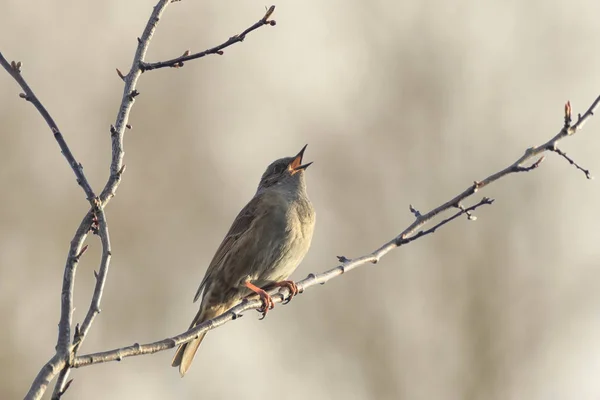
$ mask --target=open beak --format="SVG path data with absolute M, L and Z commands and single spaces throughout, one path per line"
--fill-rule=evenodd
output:
M 304 152 L 307 146 L 306 144 L 292 161 L 289 166 L 290 172 L 291 170 L 292 175 L 300 171 L 305 169 L 312 164 L 312 162 L 302 165 L 301 165 Z

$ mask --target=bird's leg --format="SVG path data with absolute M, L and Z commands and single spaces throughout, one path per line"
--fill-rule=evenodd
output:
M 266 315 L 269 310 L 274 308 L 274 303 L 271 297 L 267 292 L 248 281 L 244 285 L 249 289 L 260 296 L 261 300 L 263 303 L 262 307 L 258 311 L 262 313 L 261 319 L 264 319 Z
M 290 302 L 293 297 L 297 295 L 299 291 L 298 287 L 294 281 L 290 280 L 282 280 L 284 281 L 277 282 L 272 285 L 275 287 L 283 287 L 288 289 L 290 293 L 289 297 L 281 304 L 286 304 Z

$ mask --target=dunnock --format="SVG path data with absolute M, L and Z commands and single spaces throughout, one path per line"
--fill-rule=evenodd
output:
M 310 246 L 315 222 L 315 212 L 306 192 L 304 172 L 311 163 L 301 164 L 306 145 L 296 156 L 279 159 L 270 164 L 262 176 L 255 195 L 252 199 L 239 213 L 213 258 L 194 298 L 194 302 L 201 298 L 200 308 L 192 322 L 190 328 L 225 312 L 253 292 L 259 295 L 263 302 L 263 317 L 274 304 L 271 298 L 265 290 L 278 286 L 288 287 L 291 293 L 290 298 L 298 292 L 295 282 L 287 280 L 305 256 Z M 182 377 L 186 374 L 205 333 L 191 341 L 180 345 L 172 362 L 173 367 L 178 367 Z

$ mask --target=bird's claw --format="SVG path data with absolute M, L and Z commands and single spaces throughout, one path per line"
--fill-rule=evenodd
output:
M 274 308 L 274 302 L 269 294 L 265 292 L 261 293 L 259 293 L 260 299 L 262 303 L 262 307 L 256 310 L 262 314 L 261 318 L 259 318 L 259 320 L 263 320 L 266 316 L 269 310 Z
M 261 312 L 262 314 L 261 320 L 265 318 L 269 310 L 274 308 L 274 302 L 270 295 L 266 291 L 255 285 L 248 280 L 244 285 L 253 292 L 259 295 L 262 305 L 257 311 Z
M 293 281 L 289 280 L 283 280 L 285 281 L 278 282 L 274 285 L 278 287 L 283 287 L 288 289 L 290 293 L 289 295 L 282 304 L 284 305 L 289 303 L 293 297 L 297 295 L 299 291 L 297 284 Z

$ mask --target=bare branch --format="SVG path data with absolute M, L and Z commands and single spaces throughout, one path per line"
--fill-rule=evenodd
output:
M 57 125 L 49 113 L 39 100 L 25 80 L 22 74 L 21 68 L 22 66 L 21 62 L 14 62 L 9 63 L 0 51 L 0 64 L 8 72 L 24 91 L 20 97 L 32 103 L 44 119 L 50 128 L 61 150 L 61 152 L 67 160 L 76 176 L 77 182 L 82 188 L 86 194 L 86 198 L 90 201 L 96 197 L 83 171 L 83 166 L 75 158 L 63 137 Z
M 100 311 L 100 305 L 109 267 L 111 255 L 110 241 L 106 219 L 103 209 L 114 196 L 119 185 L 125 169 L 123 162 L 124 153 L 123 146 L 124 133 L 127 128 L 130 112 L 136 97 L 139 93 L 136 88 L 137 82 L 142 72 L 139 66 L 145 56 L 151 40 L 162 15 L 166 8 L 170 4 L 170 0 L 160 0 L 154 8 L 142 35 L 138 40 L 138 45 L 133 59 L 131 68 L 127 75 L 121 78 L 125 81 L 122 99 L 115 124 L 110 130 L 112 145 L 112 154 L 109 177 L 106 184 L 94 206 L 85 217 L 84 221 L 89 221 L 89 227 L 97 226 L 97 230 L 102 242 L 102 255 L 99 269 L 96 275 L 96 282 L 93 296 L 86 316 L 81 326 L 73 340 L 73 344 L 69 350 L 69 363 L 63 367 L 57 380 L 52 397 L 53 400 L 60 398 L 67 388 L 67 381 L 70 371 L 69 365 L 83 342 L 96 316 Z M 73 289 L 71 286 L 70 296 L 72 300 Z M 120 76 L 123 74 L 118 71 Z M 63 298 L 65 294 L 63 289 Z
M 61 298 L 61 316 L 56 354 L 42 369 L 32 385 L 25 399 L 36 399 L 41 397 L 47 389 L 49 382 L 60 372 L 53 394 L 52 399 L 60 399 L 73 381 L 68 379 L 72 363 L 96 316 L 100 311 L 100 305 L 111 256 L 111 246 L 104 208 L 115 194 L 121 181 L 125 168 L 123 161 L 123 140 L 125 129 L 132 129 L 128 122 L 129 115 L 136 97 L 140 94 L 136 87 L 140 75 L 146 69 L 144 59 L 151 39 L 166 7 L 173 0 L 161 0 L 154 8 L 142 35 L 138 40 L 138 45 L 130 70 L 125 76 L 118 68 L 116 72 L 125 83 L 122 100 L 115 124 L 110 127 L 112 154 L 109 177 L 99 197 L 96 197 L 83 173 L 83 167 L 77 162 L 67 146 L 56 124 L 21 76 L 21 62 L 14 62 L 10 64 L 0 55 L 2 64 L 25 91 L 21 96 L 36 106 L 51 128 L 65 156 L 72 167 L 92 206 L 82 221 L 71 243 L 69 254 L 65 268 Z M 72 344 L 70 341 L 72 321 L 74 284 L 77 263 L 88 248 L 82 246 L 90 231 L 100 236 L 102 247 L 102 256 L 98 272 L 94 272 L 96 279 L 94 293 L 84 321 L 76 326 Z M 247 34 L 266 24 L 275 25 L 275 21 L 268 20 L 275 9 L 272 5 L 261 20 L 240 34 L 233 37 L 223 44 L 207 51 L 203 54 L 190 55 L 188 50 L 182 57 L 200 58 L 212 51 L 216 54 L 222 54 L 222 49 L 243 40 Z M 177 60 L 178 66 L 182 66 L 184 60 Z
M 72 168 L 92 207 L 82 221 L 72 240 L 65 268 L 61 296 L 61 315 L 55 356 L 40 371 L 25 398 L 30 399 L 38 399 L 44 394 L 49 383 L 60 370 L 60 374 L 52 398 L 59 399 L 72 381 L 67 382 L 69 366 L 98 312 L 110 260 L 110 242 L 103 208 L 114 195 L 124 171 L 123 158 L 123 135 L 130 110 L 137 92 L 134 87 L 141 72 L 138 66 L 144 57 L 150 40 L 162 13 L 170 1 L 162 0 L 155 7 L 138 46 L 130 72 L 126 78 L 126 83 L 122 102 L 115 127 L 111 129 L 112 151 L 111 173 L 99 200 L 95 195 L 84 174 L 82 165 L 75 159 L 53 119 L 35 95 L 22 76 L 20 62 L 9 63 L 0 52 L 0 63 L 26 92 L 20 96 L 31 102 L 39 111 L 50 127 L 64 155 Z M 83 244 L 95 222 L 102 242 L 103 252 L 94 293 L 88 313 L 72 344 L 70 342 L 72 321 L 74 285 L 76 268 L 81 255 L 85 252 Z
M 236 43 L 242 42 L 245 39 L 246 35 L 261 27 L 266 25 L 275 26 L 276 22 L 273 20 L 269 20 L 275 9 L 274 4 L 268 8 L 264 16 L 257 22 L 239 34 L 231 37 L 226 41 L 219 45 L 201 52 L 190 54 L 189 50 L 186 50 L 182 56 L 169 60 L 160 62 L 150 63 L 141 62 L 140 65 L 142 72 L 145 71 L 168 67 L 175 68 L 180 68 L 184 66 L 184 62 L 204 57 L 212 54 L 223 55 L 223 49 L 224 49 Z
M 125 167 L 123 163 L 124 152 L 123 147 L 123 140 L 125 131 L 127 128 L 130 112 L 136 98 L 139 94 L 136 88 L 138 80 L 142 72 L 140 65 L 144 60 L 151 40 L 162 15 L 166 8 L 170 4 L 170 0 L 160 0 L 154 8 L 141 37 L 138 40 L 136 52 L 133 58 L 131 67 L 128 73 L 124 75 L 119 71 L 118 73 L 125 82 L 122 99 L 118 114 L 115 123 L 111 128 L 112 152 L 112 157 L 109 178 L 99 197 L 102 208 L 115 194 L 121 179 Z
M 440 213 L 454 207 L 462 201 L 476 192 L 480 189 L 509 174 L 517 172 L 526 172 L 537 168 L 543 160 L 542 153 L 556 149 L 558 142 L 566 137 L 574 134 L 581 129 L 587 121 L 593 114 L 600 104 L 600 95 L 592 104 L 583 116 L 579 116 L 577 122 L 573 125 L 565 125 L 560 132 L 547 142 L 536 147 L 532 147 L 526 150 L 523 156 L 522 156 L 512 164 L 504 169 L 496 173 L 489 176 L 481 181 L 477 181 L 461 193 L 442 205 L 419 217 L 407 228 L 400 234 L 399 238 L 403 239 L 411 236 L 419 229 Z M 522 166 L 525 162 L 539 156 L 541 157 L 529 167 Z M 570 102 L 569 104 L 569 115 L 570 113 Z
M 68 355 L 70 363 L 75 356 L 90 329 L 95 317 L 100 311 L 100 303 L 106 279 L 111 256 L 111 248 L 107 222 L 103 211 L 99 209 L 95 216 L 91 214 L 86 215 L 86 219 L 91 216 L 92 224 L 95 219 L 98 223 L 98 231 L 102 244 L 102 255 L 99 269 L 99 273 L 95 273 L 96 283 L 91 303 L 85 318 L 81 326 L 77 325 L 73 339 L 72 345 Z M 52 400 L 58 400 L 66 391 L 71 384 L 72 380 L 67 381 L 70 373 L 70 368 L 67 363 L 61 370 L 52 395 Z M 80 255 L 86 251 L 87 245 L 81 250 Z
M 71 361 L 72 349 L 70 342 L 72 320 L 73 302 L 73 295 L 76 269 L 80 258 L 83 252 L 83 244 L 88 234 L 92 219 L 89 213 L 84 218 L 80 224 L 71 242 L 64 272 L 61 294 L 61 315 L 59 323 L 59 330 L 56 349 L 56 353 L 41 370 L 33 382 L 25 398 L 26 399 L 37 399 L 41 398 L 47 389 L 48 385 L 56 375 L 62 369 Z
M 158 23 L 169 1 L 163 0 L 156 5 L 143 33 L 138 40 L 138 46 L 129 72 L 125 75 L 117 69 L 118 76 L 125 81 L 125 85 L 121 104 L 115 125 L 111 126 L 112 150 L 111 174 L 100 196 L 100 207 L 101 211 L 114 195 L 120 183 L 125 166 L 122 162 L 124 153 L 123 148 L 123 140 L 125 129 L 131 128 L 128 123 L 129 114 L 135 100 L 139 93 L 136 88 L 137 82 L 141 74 L 144 70 L 153 68 L 145 68 L 144 59 L 151 39 Z M 101 220 L 99 230 L 103 245 L 103 254 L 100 268 L 96 276 L 97 280 L 91 304 L 78 336 L 74 340 L 74 353 L 78 350 L 100 308 L 100 302 L 110 260 L 110 243 L 108 237 L 108 231 L 103 228 Z M 247 29 L 239 35 L 233 37 L 225 43 L 212 49 L 218 51 L 235 43 L 243 41 L 247 34 L 266 24 L 275 25 L 275 21 L 268 20 L 276 7 L 271 6 L 261 20 Z M 69 367 L 63 369 L 55 388 L 55 396 L 59 396 L 64 392 L 64 388 L 68 375 Z M 102 212 L 97 214 L 98 218 L 105 218 Z M 205 55 L 197 55 L 192 58 L 199 58 Z M 186 60 L 177 60 L 178 63 Z
M 66 364 L 66 360 L 57 352 L 42 368 L 34 380 L 28 393 L 26 394 L 25 399 L 39 399 L 42 397 L 51 381 Z
M 262 302 L 258 299 L 247 298 L 225 313 L 211 320 L 205 322 L 179 335 L 155 342 L 141 345 L 137 343 L 130 346 L 103 352 L 88 354 L 77 357 L 73 363 L 73 368 L 114 361 L 121 361 L 123 358 L 155 353 L 176 347 L 197 337 L 202 333 L 219 327 L 242 316 L 245 311 L 252 310 L 259 310 L 262 306 Z M 348 270 L 367 263 L 376 263 L 378 259 L 393 248 L 406 244 L 426 235 L 433 233 L 440 227 L 463 215 L 468 213 L 483 205 L 493 204 L 493 200 L 484 197 L 481 201 L 470 207 L 461 210 L 452 216 L 440 222 L 426 231 L 421 231 L 413 237 L 398 241 L 394 239 L 373 253 L 355 260 L 350 260 L 342 256 L 338 257 L 342 264 L 321 274 L 310 274 L 306 279 L 296 282 L 300 293 L 308 288 L 319 284 L 321 285 L 334 278 L 341 275 Z M 288 300 L 290 293 L 288 288 L 282 288 L 270 292 L 274 303 L 282 303 Z
M 528 172 L 538 168 L 544 159 L 543 152 L 555 150 L 558 141 L 577 132 L 600 104 L 600 95 L 584 115 L 579 117 L 575 125 L 570 126 L 570 102 L 568 107 L 569 113 L 569 118 L 565 117 L 565 125 L 560 132 L 547 142 L 539 146 L 527 149 L 524 155 L 503 170 L 489 176 L 483 180 L 475 182 L 461 193 L 442 205 L 424 214 L 410 205 L 409 210 L 415 217 L 415 221 L 397 236 L 369 254 L 354 259 L 350 259 L 344 256 L 337 256 L 341 264 L 320 274 L 309 274 L 307 278 L 296 283 L 300 293 L 312 286 L 324 284 L 330 280 L 360 266 L 371 263 L 375 264 L 391 250 L 433 233 L 439 228 L 454 220 L 462 215 L 466 215 L 470 221 L 476 219 L 472 212 L 477 208 L 484 205 L 491 205 L 494 200 L 485 197 L 477 203 L 467 208 L 460 203 L 475 193 L 480 189 L 511 173 Z M 212 330 L 228 322 L 241 317 L 244 312 L 253 309 L 257 310 L 262 307 L 262 303 L 259 299 L 247 298 L 223 314 L 215 318 L 204 322 L 181 334 L 158 341 L 141 345 L 137 343 L 129 346 L 107 351 L 77 356 L 73 363 L 74 368 L 113 361 L 120 361 L 124 358 L 154 353 L 173 348 L 181 344 L 192 340 L 207 331 Z M 419 230 L 439 214 L 452 208 L 459 208 L 458 212 L 436 224 L 427 230 Z M 287 300 L 290 295 L 289 289 L 284 287 L 278 290 L 271 291 L 272 298 L 275 303 L 281 303 Z M 528 166 L 523 166 L 524 162 L 539 157 L 534 163 Z
M 100 303 L 105 283 L 111 256 L 111 246 L 107 223 L 104 213 L 98 213 L 99 230 L 99 234 L 102 244 L 102 253 L 99 272 L 96 276 L 97 283 L 95 287 L 90 307 L 77 335 L 76 334 L 73 341 L 74 347 L 74 352 L 76 352 L 87 334 L 91 326 L 96 315 L 100 313 Z
M 587 179 L 593 179 L 593 177 L 590 172 L 589 170 L 585 169 L 578 164 L 564 152 L 562 151 L 558 148 L 554 148 L 553 151 L 561 156 L 565 159 L 572 165 L 576 167 L 576 168 L 584 173 Z
M 89 225 L 91 221 L 87 215 L 77 230 L 71 244 L 65 267 L 61 292 L 61 312 L 55 356 L 44 366 L 34 381 L 26 398 L 39 398 L 43 394 L 54 375 L 47 375 L 57 373 L 71 358 L 72 349 L 70 342 L 73 308 L 73 296 L 76 268 L 80 258 L 88 247 L 82 247 L 89 231 Z M 93 209 L 97 209 L 98 200 L 83 171 L 83 166 L 75 158 L 54 120 L 22 76 L 21 62 L 9 62 L 0 54 L 0 63 L 20 86 L 25 91 L 19 96 L 33 104 L 49 126 L 64 156 L 75 174 L 78 183 L 82 188 Z M 98 210 L 98 214 L 103 214 L 103 210 Z

